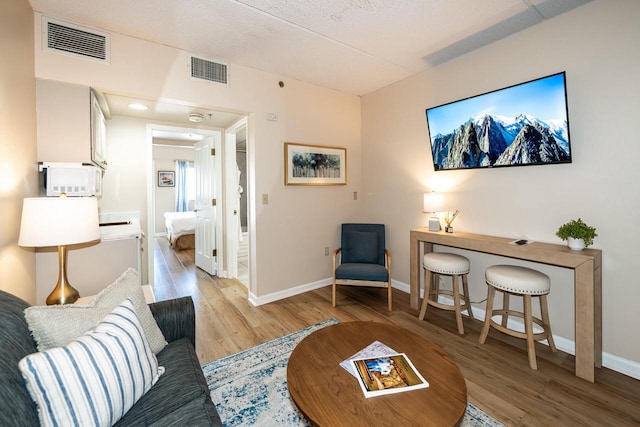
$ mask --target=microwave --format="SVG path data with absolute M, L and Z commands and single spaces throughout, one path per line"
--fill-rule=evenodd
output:
M 48 164 L 43 166 L 44 178 L 44 183 L 46 191 L 46 196 L 58 196 L 63 193 L 69 196 L 100 196 L 102 189 L 102 170 L 98 167 L 86 165 L 66 164 L 60 166 L 52 164 Z

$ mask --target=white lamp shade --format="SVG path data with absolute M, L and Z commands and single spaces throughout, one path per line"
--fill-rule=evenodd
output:
M 24 198 L 20 233 L 18 245 L 28 247 L 44 247 L 68 245 L 88 242 L 100 239 L 97 198 L 93 197 L 44 197 L 40 198 Z
M 442 193 L 432 192 L 430 193 L 425 193 L 424 195 L 423 208 L 423 212 L 428 213 L 442 212 L 445 211 L 444 202 L 444 197 Z

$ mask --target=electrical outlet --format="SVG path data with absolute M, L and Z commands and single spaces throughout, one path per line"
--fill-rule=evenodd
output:
M 358 199 L 358 195 L 357 192 L 353 192 L 353 200 L 357 200 Z
M 330 248 L 329 247 L 325 247 L 324 250 L 324 252 L 325 256 L 329 256 L 330 252 Z
M 269 199 L 268 194 L 263 194 L 262 197 L 262 203 L 265 205 L 269 203 Z

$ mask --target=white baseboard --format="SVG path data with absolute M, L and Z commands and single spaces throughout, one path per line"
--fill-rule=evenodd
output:
M 328 278 L 319 281 L 277 292 L 261 297 L 257 297 L 249 291 L 249 301 L 255 306 L 266 304 L 326 286 L 332 284 L 332 279 Z M 630 360 L 625 359 L 615 355 L 603 352 L 603 366 L 636 379 L 640 379 L 640 363 Z M 575 356 L 575 341 L 554 334 L 553 337 L 557 348 L 564 352 Z M 411 289 L 408 284 L 394 280 L 392 280 L 392 284 L 393 288 L 409 294 Z M 472 308 L 474 316 L 478 319 L 484 319 L 486 313 L 484 309 L 475 306 Z M 524 330 L 524 323 L 510 319 L 509 323 L 509 327 Z M 443 302 L 452 302 L 452 298 L 442 295 Z M 545 339 L 542 343 L 547 344 Z
M 625 359 L 615 355 L 603 352 L 602 366 L 636 379 L 640 379 L 640 363 L 631 360 Z M 575 341 L 554 334 L 553 337 L 556 347 L 560 350 L 564 352 L 575 356 Z M 524 331 L 524 323 L 515 319 L 509 319 L 508 327 L 518 330 Z M 483 321 L 487 312 L 481 308 L 473 306 L 472 308 L 474 317 Z M 410 286 L 404 283 L 393 281 L 393 287 L 404 292 L 410 293 Z M 453 302 L 452 298 L 445 295 L 441 295 L 440 300 L 445 303 L 450 304 Z M 540 342 L 548 346 L 547 340 L 545 340 Z
M 332 279 L 328 278 L 319 281 L 304 285 L 302 285 L 282 291 L 277 292 L 260 297 L 256 297 L 253 293 L 249 292 L 249 301 L 253 306 L 258 306 L 280 300 L 289 297 L 310 291 L 332 284 Z

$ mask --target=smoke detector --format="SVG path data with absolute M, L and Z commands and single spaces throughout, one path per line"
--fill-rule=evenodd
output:
M 190 113 L 188 116 L 188 120 L 192 122 L 197 123 L 202 122 L 204 117 L 203 114 L 199 113 Z

